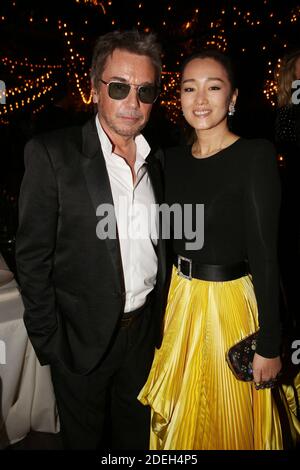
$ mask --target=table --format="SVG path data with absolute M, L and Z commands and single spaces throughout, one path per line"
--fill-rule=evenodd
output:
M 0 450 L 24 438 L 30 430 L 55 433 L 59 431 L 59 423 L 49 366 L 41 366 L 30 343 L 23 321 L 24 306 L 18 287 L 13 275 L 9 270 L 3 258 L 0 253 L 0 405 Z

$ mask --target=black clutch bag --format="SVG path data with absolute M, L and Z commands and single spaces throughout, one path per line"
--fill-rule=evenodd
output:
M 226 360 L 231 370 L 237 379 L 239 380 L 248 382 L 253 380 L 252 364 L 257 342 L 258 330 L 237 343 L 228 350 L 226 354 Z

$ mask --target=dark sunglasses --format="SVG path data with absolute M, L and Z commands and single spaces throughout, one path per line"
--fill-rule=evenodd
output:
M 99 79 L 102 83 L 108 86 L 108 93 L 110 97 L 115 100 L 121 100 L 126 98 L 129 94 L 131 87 L 134 87 L 137 91 L 138 96 L 139 100 L 143 103 L 149 104 L 153 104 L 156 100 L 158 96 L 160 91 L 159 87 L 152 85 L 134 85 L 127 83 L 113 81 L 109 82 L 103 81 L 105 80 Z

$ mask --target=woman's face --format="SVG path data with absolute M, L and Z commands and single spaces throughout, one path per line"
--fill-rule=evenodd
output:
M 231 85 L 226 71 L 222 64 L 211 58 L 206 58 L 202 59 L 195 58 L 187 64 L 183 72 L 181 87 L 181 103 L 184 116 L 188 123 L 196 130 L 206 130 L 223 126 L 227 124 L 227 115 L 230 103 L 235 104 L 237 96 L 237 89 L 232 93 Z
M 295 63 L 295 76 L 298 81 L 300 78 L 300 56 L 299 56 Z

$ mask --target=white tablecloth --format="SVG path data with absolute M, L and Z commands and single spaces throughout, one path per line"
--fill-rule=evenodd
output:
M 27 335 L 23 320 L 24 307 L 15 279 L 9 280 L 10 273 L 0 253 L 0 405 L 0 449 L 20 440 L 31 430 L 46 432 L 59 432 L 59 425 L 49 366 L 40 366 Z M 8 282 L 4 282 L 6 277 Z

